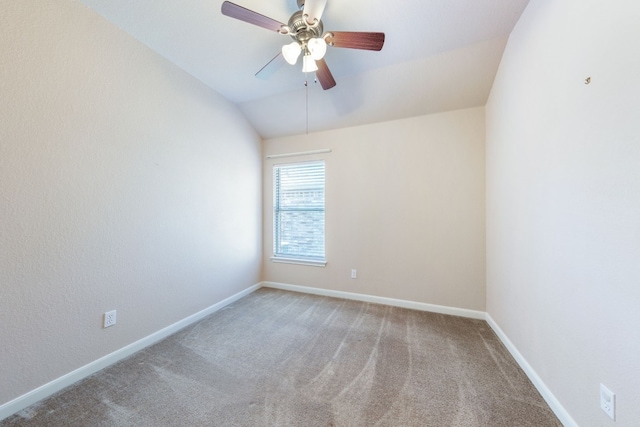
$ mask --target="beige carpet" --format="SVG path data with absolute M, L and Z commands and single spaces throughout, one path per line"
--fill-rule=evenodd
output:
M 486 322 L 373 304 L 266 289 L 262 289 L 122 362 L 116 364 L 1 422 L 2 426 L 416 426 L 540 427 L 561 425 Z

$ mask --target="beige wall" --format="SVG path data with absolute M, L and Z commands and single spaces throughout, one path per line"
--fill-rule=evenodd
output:
M 266 140 L 263 145 L 264 155 L 279 154 L 328 148 L 333 151 L 328 154 L 271 160 L 264 160 L 263 177 L 264 221 L 263 226 L 264 280 L 274 282 L 371 295 L 481 311 L 485 310 L 484 165 L 484 108 L 477 108 L 313 134 Z M 325 268 L 274 263 L 268 259 L 273 254 L 272 243 L 273 200 L 272 171 L 274 163 L 293 162 L 323 157 L 326 161 L 326 252 L 328 264 Z M 358 270 L 358 279 L 349 278 L 352 267 Z
M 487 311 L 580 426 L 638 426 L 640 421 L 640 89 L 640 70 L 640 3 L 635 0 L 606 1 L 532 0 L 510 38 L 487 108 Z M 603 383 L 617 394 L 618 419 L 614 423 L 599 408 L 599 383 Z M 591 84 L 585 86 L 584 79 L 591 76 Z
M 0 158 L 0 405 L 261 281 L 261 178 L 260 139 L 232 104 L 75 1 L 0 1 Z M 117 309 L 117 326 L 101 329 L 103 311 Z

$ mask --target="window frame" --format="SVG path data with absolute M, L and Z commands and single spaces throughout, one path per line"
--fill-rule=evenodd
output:
M 323 267 L 327 265 L 326 256 L 326 161 L 323 159 L 312 160 L 299 162 L 291 162 L 274 164 L 272 173 L 273 195 L 273 199 L 272 248 L 273 254 L 271 258 L 272 262 Z M 322 249 L 323 255 L 322 257 L 310 255 L 310 256 L 283 253 L 278 251 L 278 244 L 280 237 L 277 232 L 283 228 L 278 223 L 279 217 L 278 212 L 288 212 L 279 208 L 282 206 L 278 199 L 279 193 L 281 196 L 281 178 L 277 177 L 277 172 L 283 168 L 295 168 L 296 166 L 309 165 L 311 164 L 322 164 L 323 177 L 322 188 L 323 195 L 322 208 Z

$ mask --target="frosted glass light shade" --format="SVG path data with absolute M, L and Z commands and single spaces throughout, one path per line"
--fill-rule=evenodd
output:
M 307 46 L 312 58 L 315 60 L 319 60 L 323 58 L 326 52 L 327 48 L 327 44 L 323 38 L 313 38 L 308 41 Z
M 310 54 L 305 54 L 303 57 L 303 67 L 302 71 L 303 73 L 314 72 L 318 70 L 318 68 L 315 62 L 315 61 Z
M 301 53 L 301 49 L 300 45 L 296 42 L 291 43 L 283 46 L 282 49 L 282 53 L 284 58 L 289 64 L 294 65 L 297 61 L 297 59 Z

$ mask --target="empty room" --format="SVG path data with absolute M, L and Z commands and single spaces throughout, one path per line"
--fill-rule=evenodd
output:
M 154 0 L 0 0 L 0 426 L 493 426 L 640 427 L 640 25 L 640 3 L 636 0 L 407 0 L 233 0 L 158 1 Z

